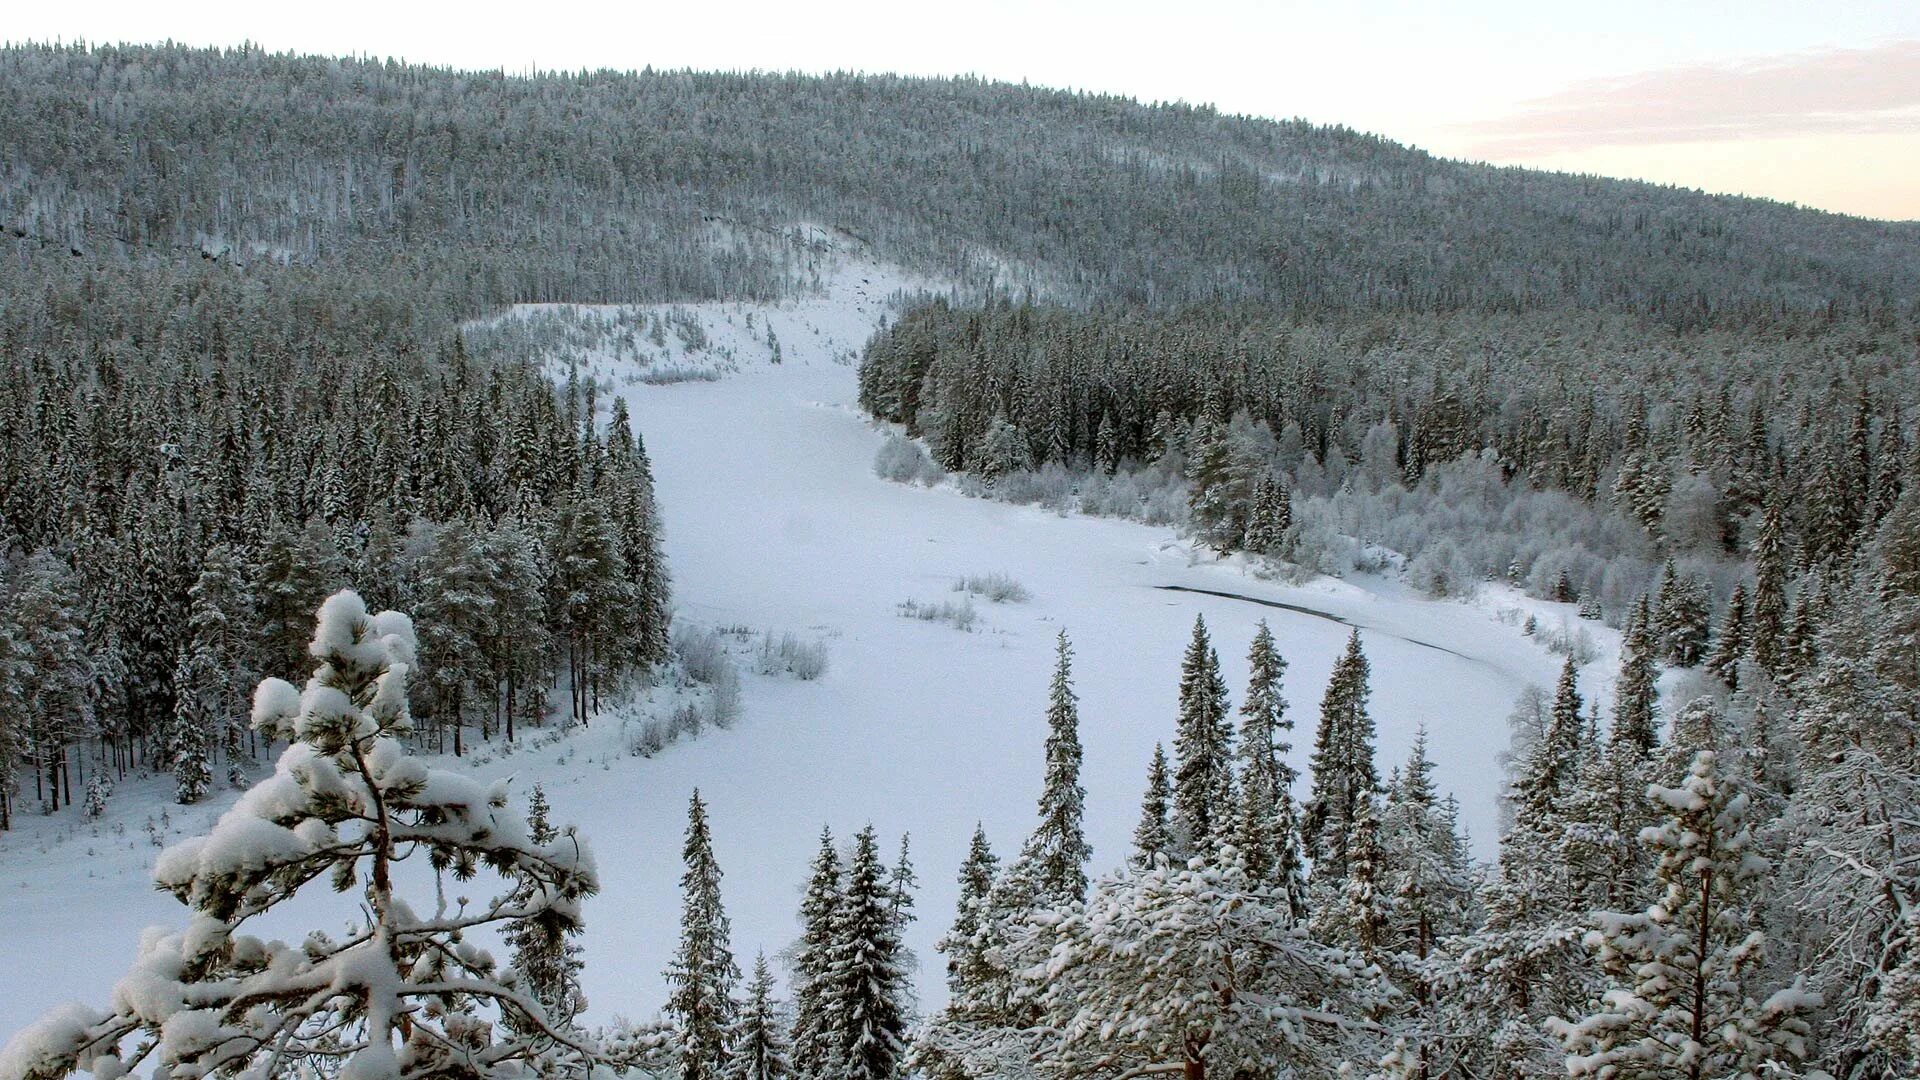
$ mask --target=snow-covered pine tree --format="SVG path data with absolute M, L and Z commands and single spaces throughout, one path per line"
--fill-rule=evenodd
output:
M 573 940 L 583 930 L 577 914 L 564 919 L 545 909 L 536 917 L 519 920 L 501 934 L 512 950 L 510 969 L 519 977 L 519 990 L 538 1001 L 544 1010 L 547 1023 L 569 1030 L 587 1005 L 580 983 L 582 947 Z M 544 848 L 563 835 L 550 822 L 551 807 L 541 786 L 535 783 L 530 792 L 527 825 L 528 838 L 533 844 Z M 511 1014 L 505 1018 L 510 1030 L 525 1035 L 536 1033 Z
M 1642 833 L 1642 842 L 1658 854 L 1659 900 L 1641 914 L 1601 913 L 1587 940 L 1612 983 L 1599 1009 L 1575 1021 L 1557 1020 L 1551 1026 L 1567 1047 L 1567 1072 L 1574 1076 L 1684 1076 L 1692 1080 L 1729 1077 L 1757 1078 L 1805 1058 L 1811 1029 L 1804 1016 L 1820 999 L 1799 982 L 1768 993 L 1757 982 L 1765 969 L 1767 935 L 1757 916 L 1761 880 L 1769 864 L 1753 850 L 1749 796 L 1723 771 L 1717 754 L 1701 750 L 1679 788 L 1654 787 L 1648 792 L 1667 819 Z
M 1048 733 L 1045 743 L 1045 779 L 1038 806 L 1038 824 L 1023 848 L 1021 859 L 1031 864 L 1030 873 L 1040 890 L 1039 903 L 1050 907 L 1084 899 L 1088 880 L 1085 865 L 1091 854 L 1082 825 L 1085 791 L 1079 780 L 1082 758 L 1077 701 L 1072 684 L 1072 648 L 1064 629 L 1056 639 L 1056 662 L 1051 680 L 1046 715 Z
M 556 509 L 549 535 L 552 570 L 548 580 L 548 596 L 556 637 L 566 656 L 572 721 L 584 724 L 598 704 L 599 694 L 621 662 L 612 651 L 618 646 L 614 632 L 622 620 L 629 617 L 634 599 L 615 531 L 593 497 L 578 491 L 573 499 Z
M 779 1013 L 779 1004 L 773 995 L 773 976 L 764 954 L 759 954 L 756 960 L 730 1041 L 733 1050 L 724 1080 L 788 1080 L 795 1075 L 786 1034 Z
M 823 828 L 818 852 L 813 860 L 801 907 L 802 936 L 793 948 L 792 961 L 795 1013 L 792 1033 L 793 1059 L 797 1073 L 812 1080 L 830 1080 L 839 1049 L 829 1013 L 833 991 L 829 976 L 844 890 L 840 858 L 829 829 Z
M 1039 987 L 1049 1041 L 1036 1055 L 1055 1075 L 1115 1078 L 1177 1072 L 1188 1080 L 1215 1075 L 1331 1075 L 1340 1061 L 1377 1058 L 1375 1015 L 1387 996 L 1371 967 L 1344 950 L 1317 943 L 1293 919 L 1282 896 L 1251 878 L 1229 846 L 1216 861 L 1124 871 L 1096 883 L 1086 905 L 1050 917 L 1048 958 L 1028 974 Z
M 343 591 L 322 604 L 310 650 L 319 664 L 304 693 L 278 678 L 263 681 L 255 695 L 254 724 L 290 742 L 273 775 L 255 787 L 205 836 L 169 848 L 155 865 L 156 882 L 194 912 L 188 931 L 149 936 L 111 1011 L 63 1009 L 20 1034 L 0 1055 L 6 1080 L 53 1080 L 83 1069 L 123 1076 L 150 1061 L 169 1075 L 257 1074 L 320 1068 L 350 1080 L 426 1080 L 433 1077 L 522 1078 L 529 1069 L 583 1070 L 596 1063 L 617 1064 L 590 1042 L 550 1023 L 538 1001 L 511 988 L 487 953 L 464 940 L 486 928 L 556 912 L 564 917 L 597 887 L 591 859 L 580 842 L 537 846 L 506 807 L 505 786 L 428 768 L 405 752 L 401 742 L 410 727 L 405 684 L 413 650 L 412 624 L 396 612 L 370 617 L 358 595 Z M 493 901 L 422 919 L 397 890 L 398 867 L 416 858 L 466 879 L 484 868 L 506 880 L 507 889 Z M 336 893 L 358 893 L 337 915 L 348 924 L 344 935 L 315 930 L 295 945 L 253 937 L 247 925 L 324 878 Z M 505 1014 L 535 1034 L 518 1035 L 490 1019 Z
M 723 908 L 719 889 L 721 873 L 713 852 L 705 805 L 696 790 L 691 798 L 683 854 L 685 870 L 680 883 L 683 905 L 679 946 L 664 976 L 670 988 L 663 1012 L 674 1027 L 673 1057 L 678 1076 L 685 1080 L 718 1080 L 726 1074 L 732 1049 L 728 1041 L 737 1015 L 733 992 L 741 977 L 730 947 L 730 924 Z
M 1614 744 L 1627 748 L 1643 757 L 1651 753 L 1657 743 L 1657 668 L 1656 647 L 1652 632 L 1650 605 L 1643 595 L 1635 604 L 1623 636 L 1621 670 L 1616 684 L 1612 714 L 1611 739 Z
M 873 827 L 869 825 L 856 836 L 844 890 L 836 911 L 833 942 L 824 971 L 826 1025 L 832 1049 L 822 1075 L 841 1080 L 893 1080 L 901 1075 L 907 1048 L 905 1037 L 910 1018 L 909 988 L 891 896 Z
M 1135 868 L 1146 869 L 1158 860 L 1172 858 L 1174 849 L 1170 814 L 1172 794 L 1168 765 L 1163 745 L 1157 743 L 1150 764 L 1140 819 L 1133 836 L 1133 852 L 1129 861 Z
M 515 720 L 523 708 L 522 699 L 537 695 L 542 700 L 552 673 L 552 638 L 547 626 L 543 590 L 545 573 L 540 563 L 537 541 L 522 527 L 509 521 L 491 530 L 481 538 L 482 557 L 488 567 L 487 578 L 492 587 L 491 617 L 483 622 L 480 650 L 490 671 L 484 685 L 506 739 L 515 738 Z M 539 716 L 542 706 L 535 709 L 536 720 Z
M 1233 794 L 1232 734 L 1227 715 L 1227 690 L 1202 617 L 1196 616 L 1193 633 L 1182 663 L 1176 736 L 1171 827 L 1175 859 L 1182 860 L 1210 853 L 1216 846 L 1230 841 L 1236 815 Z
M 1350 635 L 1345 653 L 1337 663 L 1324 693 L 1314 751 L 1311 758 L 1312 794 L 1302 818 L 1302 830 L 1315 875 L 1325 884 L 1345 877 L 1352 835 L 1359 820 L 1362 801 L 1371 799 L 1380 787 L 1374 760 L 1375 726 L 1367 710 L 1370 668 L 1357 628 Z

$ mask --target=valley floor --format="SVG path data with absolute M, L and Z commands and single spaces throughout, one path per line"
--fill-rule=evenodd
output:
M 655 386 L 615 379 L 653 456 L 680 618 L 701 625 L 793 632 L 827 641 L 830 667 L 817 682 L 747 676 L 742 720 L 644 759 L 625 755 L 605 725 L 584 735 L 478 764 L 480 771 L 545 783 L 558 821 L 578 824 L 598 854 L 605 892 L 586 906 L 589 1020 L 650 1017 L 664 997 L 663 971 L 677 934 L 680 852 L 687 800 L 696 786 L 708 802 L 737 955 L 780 951 L 795 935 L 799 888 L 823 824 L 843 838 L 872 821 L 890 846 L 909 831 L 922 886 L 909 943 L 919 956 L 922 1007 L 945 997 L 934 943 L 953 915 L 955 873 L 976 820 L 1006 856 L 1029 829 L 1039 788 L 1045 695 L 1056 633 L 1064 627 L 1073 640 L 1086 755 L 1087 823 L 1098 873 L 1124 859 L 1153 744 L 1172 741 L 1179 659 L 1196 613 L 1205 614 L 1237 701 L 1256 620 L 1268 620 L 1287 662 L 1296 769 L 1305 770 L 1320 693 L 1351 626 L 1359 626 L 1371 662 L 1382 774 L 1405 756 L 1418 725 L 1427 725 L 1442 787 L 1458 796 L 1478 856 L 1492 855 L 1507 715 L 1524 685 L 1550 686 L 1561 659 L 1520 634 L 1511 609 L 1571 620 L 1568 609 L 1509 596 L 1470 604 L 1424 601 L 1385 581 L 1287 587 L 1251 577 L 1240 563 L 1198 557 L 1168 530 L 1022 508 L 879 480 L 870 466 L 881 436 L 854 408 L 854 368 L 844 361 L 881 312 L 880 287 L 855 275 L 833 287 L 863 288 L 780 312 L 784 364 L 751 363 L 717 381 Z M 74 998 L 101 1003 L 132 957 L 142 926 L 179 923 L 182 910 L 150 888 L 144 867 L 156 852 L 138 823 L 164 806 L 159 783 L 122 793 L 109 827 L 30 820 L 0 845 L 0 1038 L 53 1004 Z M 977 603 L 974 632 L 900 617 L 900 602 L 954 600 L 957 577 L 999 571 L 1020 580 L 1033 595 L 1027 603 Z M 1602 686 L 1612 671 L 1612 634 L 1587 623 L 1602 644 L 1586 684 Z M 175 828 L 203 825 L 218 806 L 170 810 Z

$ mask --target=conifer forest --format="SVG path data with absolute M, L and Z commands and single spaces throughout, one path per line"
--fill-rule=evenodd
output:
M 0 1080 L 1146 1080 L 1900 1080 L 1920 1076 L 1920 225 L 1638 181 L 1455 160 L 1350 128 L 971 77 L 589 69 L 516 73 L 233 47 L 19 43 L 0 46 Z

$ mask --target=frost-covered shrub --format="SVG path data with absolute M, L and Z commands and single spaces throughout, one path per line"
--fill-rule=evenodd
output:
M 982 597 L 994 603 L 1025 602 L 1031 598 L 1031 594 L 1022 583 L 1004 573 L 995 572 L 989 574 L 964 576 L 954 584 L 954 591 Z
M 821 640 L 803 641 L 791 633 L 784 633 L 776 640 L 770 631 L 764 638 L 757 659 L 757 671 L 763 675 L 787 674 L 804 681 L 811 681 L 823 675 L 827 667 L 827 647 Z
M 710 694 L 706 702 L 706 718 L 715 726 L 723 729 L 730 727 L 740 714 L 740 681 L 737 669 L 729 657 L 710 684 Z
M 1536 624 L 1536 636 L 1551 653 L 1570 657 L 1576 665 L 1584 665 L 1593 661 L 1598 655 L 1596 646 L 1587 628 L 1570 619 L 1553 626 L 1543 626 Z
M 970 596 L 957 602 L 946 600 L 935 602 L 923 602 L 910 599 L 901 602 L 897 607 L 897 611 L 901 616 L 931 622 L 944 622 L 958 630 L 970 631 L 975 627 L 978 617 Z
M 1449 538 L 1429 547 L 1409 562 L 1406 573 L 1408 581 L 1416 587 L 1436 597 L 1456 597 L 1470 594 L 1484 574 L 1473 566 Z
M 940 482 L 946 475 L 918 442 L 897 433 L 887 435 L 875 455 L 874 468 L 876 475 L 887 480 L 903 483 L 920 483 L 931 486 Z
M 1359 561 L 1359 545 L 1352 537 L 1341 530 L 1335 516 L 1335 508 L 1329 500 L 1315 499 L 1294 503 L 1294 537 L 1292 556 L 1294 562 L 1308 571 L 1338 577 L 1352 573 Z
M 697 628 L 684 628 L 676 623 L 672 637 L 672 651 L 687 676 L 699 683 L 713 685 L 724 677 L 723 673 L 732 672 L 733 666 L 723 635 L 713 629 Z
M 670 364 L 650 368 L 639 375 L 639 381 L 648 385 L 661 386 L 692 382 L 715 382 L 721 378 L 721 372 L 711 367 Z
M 1017 505 L 1039 505 L 1062 513 L 1070 511 L 1074 507 L 1076 483 L 1073 474 L 1059 462 L 1049 462 L 1038 470 L 1014 470 L 1001 475 L 993 483 L 995 498 Z

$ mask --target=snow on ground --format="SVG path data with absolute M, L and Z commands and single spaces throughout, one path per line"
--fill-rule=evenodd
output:
M 586 906 L 589 1018 L 651 1016 L 664 996 L 662 972 L 677 936 L 679 859 L 688 796 L 697 786 L 708 801 L 737 955 L 780 951 L 794 938 L 800 886 L 823 824 L 843 839 L 871 821 L 889 848 L 909 831 L 922 884 L 910 946 L 920 955 L 919 993 L 929 1009 L 945 998 L 935 941 L 953 916 L 955 873 L 976 820 L 1006 857 L 1030 828 L 1041 775 L 1044 701 L 1056 632 L 1072 636 L 1083 726 L 1087 823 L 1098 873 L 1124 859 L 1153 744 L 1172 741 L 1179 663 L 1195 614 L 1205 615 L 1237 702 L 1256 620 L 1267 619 L 1287 660 L 1296 767 L 1305 770 L 1319 698 L 1351 625 L 1359 626 L 1371 660 L 1382 773 L 1404 759 L 1418 725 L 1427 725 L 1442 787 L 1458 795 L 1479 856 L 1493 854 L 1507 715 L 1524 685 L 1551 687 L 1561 659 L 1519 632 L 1523 610 L 1541 612 L 1541 625 L 1574 625 L 1569 608 L 1493 591 L 1476 604 L 1426 601 L 1387 581 L 1321 581 L 1297 588 L 1256 579 L 1238 562 L 1199 557 L 1167 529 L 1018 507 L 878 480 L 870 465 L 882 435 L 857 412 L 851 357 L 889 310 L 889 298 L 925 283 L 845 253 L 821 264 L 821 290 L 772 308 L 722 304 L 681 308 L 733 352 L 735 370 L 714 381 L 642 382 L 644 370 L 688 361 L 678 344 L 647 358 L 582 352 L 632 408 L 656 470 L 680 617 L 696 624 L 793 632 L 829 642 L 829 669 L 817 682 L 747 676 L 742 720 L 646 759 L 627 755 L 605 721 L 582 737 L 483 762 L 481 772 L 545 783 L 559 821 L 577 823 L 597 850 L 605 891 Z M 31 975 L 0 980 L 0 1036 L 64 999 L 104 1003 L 145 925 L 179 923 L 180 908 L 151 890 L 144 868 L 154 853 L 138 822 L 164 808 L 159 781 L 116 796 L 115 824 L 95 829 L 41 819 L 0 840 L 0 971 Z M 1026 603 L 977 602 L 974 632 L 900 616 L 901 602 L 954 600 L 959 576 L 1008 573 L 1031 591 Z M 1610 680 L 1617 635 L 1586 622 L 1598 648 L 1586 676 L 1597 687 Z M 204 825 L 216 808 L 170 809 L 173 826 Z M 782 343 L 783 364 L 765 364 L 767 324 Z

